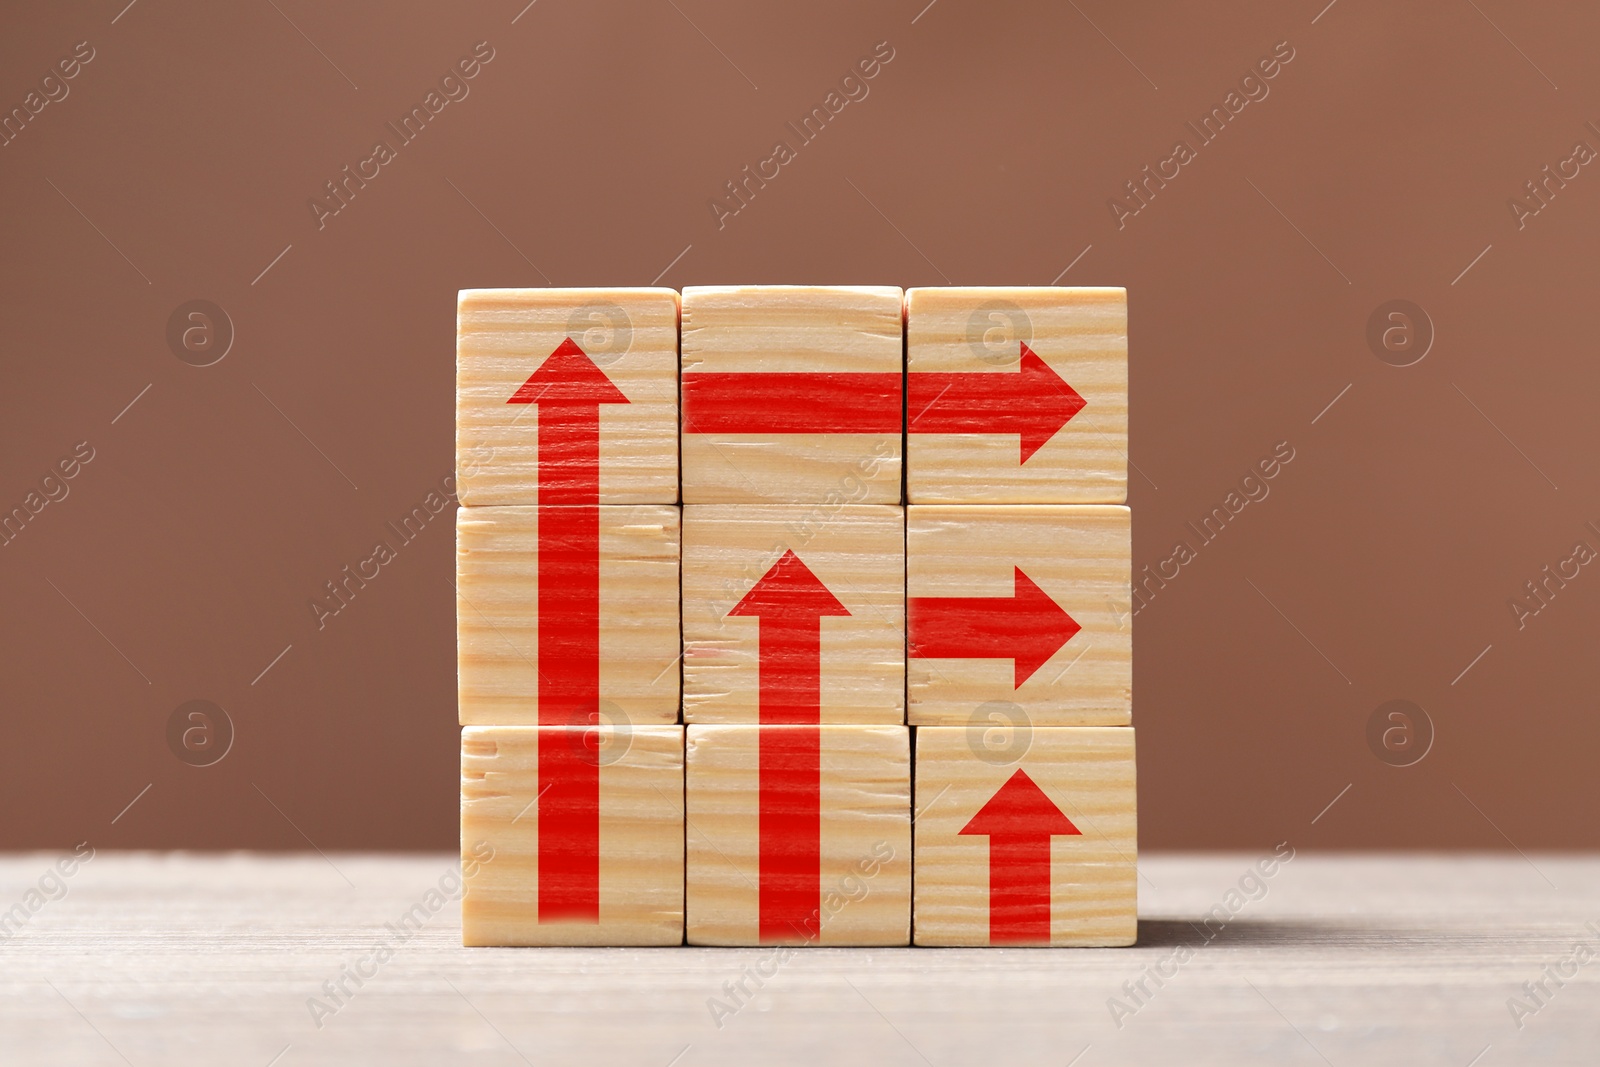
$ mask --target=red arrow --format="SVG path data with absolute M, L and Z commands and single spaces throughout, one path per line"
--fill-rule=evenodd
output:
M 759 619 L 758 648 L 759 721 L 763 724 L 816 724 L 820 722 L 820 619 L 825 616 L 849 616 L 849 612 L 791 549 L 784 554 L 730 612 L 729 616 L 754 616 Z
M 728 614 L 758 617 L 759 783 L 758 814 L 759 867 L 758 934 L 762 942 L 814 939 L 820 917 L 820 641 L 820 619 L 825 616 L 846 616 L 850 613 L 792 550 L 785 553 Z
M 537 840 L 538 922 L 562 922 L 599 923 L 599 781 L 598 730 L 594 727 L 569 726 L 541 730 L 538 744 L 539 780 Z
M 1016 433 L 1020 435 L 1020 460 L 1024 464 L 1086 405 L 1086 400 L 1023 342 L 1019 372 L 936 373 L 922 372 L 908 374 L 908 408 L 913 414 L 907 432 L 931 434 L 989 434 Z
M 599 922 L 599 760 L 587 758 L 581 736 L 599 722 L 599 650 L 598 506 L 553 506 L 539 505 L 538 570 L 538 717 L 540 726 L 558 726 L 538 745 L 540 794 L 538 804 L 538 896 L 540 921 Z
M 1019 768 L 958 833 L 990 837 L 990 943 L 1048 943 L 1051 933 L 1051 837 L 1058 835 L 1077 835 L 1081 833 L 1025 772 Z
M 1009 597 L 911 597 L 906 601 L 910 656 L 921 658 L 1009 658 L 1014 660 L 1014 688 L 1019 688 L 1082 628 L 1078 623 L 1018 568 L 1014 568 L 1014 594 Z
M 541 726 L 595 726 L 599 720 L 599 405 L 629 402 L 598 366 L 568 337 L 506 402 L 538 405 L 538 721 Z M 538 864 L 540 921 L 599 922 L 599 760 L 590 756 L 582 742 L 552 738 L 539 746 L 539 800 Z
M 715 373 L 687 372 L 682 375 L 682 412 L 684 433 L 730 434 L 871 433 L 900 434 L 903 422 L 903 374 L 864 372 L 830 373 L 787 372 Z
M 821 881 L 820 728 L 815 726 L 758 726 L 758 937 L 762 943 L 808 941 L 817 937 L 821 916 Z
M 537 404 L 539 408 L 538 447 L 538 504 L 598 505 L 599 443 L 599 404 L 626 404 L 630 401 L 570 337 L 557 348 L 508 400 L 507 404 Z

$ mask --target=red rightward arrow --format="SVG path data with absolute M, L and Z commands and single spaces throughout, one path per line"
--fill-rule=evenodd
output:
M 857 433 L 899 434 L 902 429 L 903 376 L 897 372 L 814 373 L 810 372 L 734 373 L 686 372 L 681 376 L 683 432 L 701 434 L 834 434 Z
M 1019 768 L 958 833 L 990 838 L 990 943 L 1048 943 L 1051 932 L 1051 837 L 1058 835 L 1077 835 L 1081 833 L 1025 772 Z
M 593 726 L 599 722 L 599 405 L 630 402 L 570 337 L 562 343 L 506 402 L 538 405 L 538 718 L 540 726 Z M 582 743 L 569 743 L 563 731 L 563 741 L 539 744 L 539 921 L 599 922 L 599 763 Z
M 758 935 L 762 942 L 808 940 L 816 937 L 820 911 L 820 620 L 826 616 L 846 616 L 850 613 L 792 550 L 785 553 L 728 614 L 758 617 L 759 783 L 758 814 L 759 885 L 758 890 Z
M 920 658 L 1011 658 L 1014 662 L 1014 688 L 1019 688 L 1081 629 L 1078 623 L 1018 568 L 1014 568 L 1014 594 L 1009 597 L 913 597 L 906 600 L 910 656 Z
M 1086 405 L 1086 400 L 1025 344 L 1021 343 L 1019 372 L 934 373 L 920 372 L 908 374 L 908 409 L 912 414 L 907 430 L 911 433 L 936 434 L 1020 434 L 1020 462 L 1025 463 Z

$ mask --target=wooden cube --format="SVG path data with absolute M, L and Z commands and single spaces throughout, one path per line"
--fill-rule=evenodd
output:
M 686 723 L 780 724 L 904 723 L 904 509 L 893 505 L 686 505 L 684 511 L 683 629 L 684 637 L 684 713 Z
M 460 291 L 457 324 L 456 491 L 462 505 L 675 503 L 678 499 L 677 293 L 669 289 L 484 289 Z
M 1125 725 L 1131 721 L 1132 649 L 1130 509 L 1115 505 L 913 505 L 907 508 L 908 722 L 917 726 L 1019 721 L 1035 726 Z
M 911 868 L 908 728 L 901 726 L 778 726 L 694 725 L 687 727 L 686 830 L 688 863 L 686 899 L 688 943 L 703 945 L 811 944 L 832 945 L 907 945 Z
M 1001 287 L 912 288 L 906 295 L 907 403 L 907 499 L 911 503 L 1122 503 L 1126 498 L 1128 391 L 1126 290 L 1117 288 Z
M 678 722 L 680 697 L 679 562 L 680 510 L 670 505 L 607 505 L 591 507 L 487 507 L 459 509 L 457 521 L 457 598 L 459 717 L 463 725 L 522 725 L 665 724 Z
M 463 944 L 470 946 L 569 945 L 678 945 L 683 941 L 683 727 L 673 726 L 625 727 L 496 727 L 467 727 L 462 735 L 461 840 L 465 891 L 462 901 Z
M 1137 862 L 1134 730 L 1130 727 L 1048 727 L 1015 732 L 1003 751 L 981 736 L 980 728 L 930 727 L 916 730 L 916 789 L 914 927 L 916 944 L 941 946 L 1024 945 L 1125 946 L 1137 938 Z
M 709 286 L 684 289 L 682 307 L 683 500 L 687 503 L 900 503 L 903 411 L 902 290 L 892 287 Z

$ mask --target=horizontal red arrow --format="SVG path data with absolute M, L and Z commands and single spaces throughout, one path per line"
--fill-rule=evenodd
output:
M 907 432 L 927 434 L 1020 434 L 1020 462 L 1025 463 L 1086 405 L 1086 400 L 1025 344 L 1021 343 L 1019 372 L 934 373 L 920 372 L 908 374 L 908 409 L 912 414 Z
M 1014 688 L 1019 688 L 1082 628 L 1078 623 L 1018 568 L 1014 568 L 1014 594 L 1009 597 L 911 597 L 906 601 L 910 656 L 920 658 L 1011 658 L 1014 662 Z
M 683 432 L 698 434 L 831 434 L 864 433 L 900 434 L 903 424 L 903 376 L 899 373 L 828 373 L 786 372 L 716 373 L 688 372 L 681 375 Z
M 1051 837 L 1058 835 L 1080 835 L 1080 831 L 1022 769 L 1017 770 L 958 833 L 990 837 L 990 943 L 1037 943 L 1050 941 Z

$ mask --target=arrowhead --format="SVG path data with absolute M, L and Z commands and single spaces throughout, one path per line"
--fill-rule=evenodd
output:
M 1043 837 L 1061 835 L 1080 835 L 1080 831 L 1022 769 L 1018 769 L 958 833 L 965 835 L 977 835 L 993 837 Z
M 1015 623 L 1014 688 L 1019 688 L 1077 633 L 1082 627 L 1019 568 L 1014 569 L 1014 617 Z
M 508 404 L 541 404 L 594 405 L 612 403 L 629 403 L 628 399 L 575 342 L 568 338 L 555 350 L 508 400 Z
M 791 617 L 850 616 L 849 612 L 793 551 L 789 550 L 781 557 L 728 614 L 732 616 Z
M 1021 342 L 1021 354 L 1019 408 L 1021 462 L 1025 463 L 1080 411 L 1086 406 L 1086 400 L 1025 344 Z

